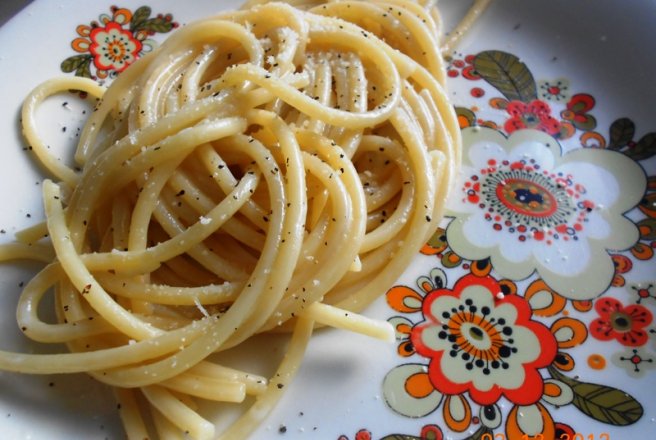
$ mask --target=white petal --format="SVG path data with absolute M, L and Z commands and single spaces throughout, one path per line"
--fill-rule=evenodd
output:
M 441 393 L 436 390 L 422 398 L 417 398 L 409 394 L 406 389 L 406 383 L 409 378 L 414 375 L 426 372 L 426 366 L 421 364 L 405 364 L 392 369 L 386 376 L 383 383 L 383 395 L 388 405 L 395 411 L 407 417 L 422 417 L 434 411 L 439 405 L 443 397 Z

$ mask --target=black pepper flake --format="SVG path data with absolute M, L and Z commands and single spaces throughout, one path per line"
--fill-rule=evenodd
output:
M 176 192 L 176 196 L 181 196 L 185 194 L 185 190 L 183 189 L 181 189 L 177 194 Z
M 429 215 L 425 215 L 427 216 L 425 217 L 427 222 L 430 222 L 431 221 L 431 217 Z
M 284 386 L 284 384 L 280 383 L 278 383 L 277 386 L 278 389 L 282 389 Z
M 279 433 L 283 434 L 287 432 L 287 427 L 285 425 L 281 425 L 279 428 Z

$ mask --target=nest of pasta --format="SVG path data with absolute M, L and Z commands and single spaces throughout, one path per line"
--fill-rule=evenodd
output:
M 46 223 L 19 234 L 19 239 L 32 245 L 15 244 L 12 251 L 47 260 L 48 265 L 27 285 L 18 303 L 18 322 L 26 335 L 40 342 L 67 343 L 70 353 L 50 356 L 47 363 L 39 355 L 1 356 L 2 368 L 30 373 L 85 372 L 116 388 L 126 430 L 136 437 L 148 432 L 144 419 L 152 419 L 160 434 L 189 432 L 195 438 L 213 438 L 214 426 L 194 411 L 193 398 L 242 402 L 247 394 L 256 394 L 255 405 L 224 433 L 225 438 L 242 438 L 262 419 L 282 391 L 279 382 L 289 381 L 301 358 L 305 344 L 316 325 L 329 325 L 389 338 L 390 327 L 357 314 L 393 284 L 436 228 L 459 161 L 459 124 L 445 95 L 436 10 L 404 0 L 346 1 L 297 7 L 281 3 L 253 5 L 188 24 L 117 77 L 107 91 L 89 79 L 67 78 L 50 81 L 37 88 L 26 102 L 23 114 L 24 131 L 34 152 L 55 178 L 43 183 Z M 80 170 L 68 168 L 45 148 L 34 127 L 34 109 L 48 96 L 67 89 L 82 90 L 100 99 L 81 135 L 75 158 Z M 278 372 L 278 386 L 267 385 L 265 379 L 219 365 L 207 357 L 235 346 L 261 332 L 293 330 L 292 342 Z M 40 321 L 35 306 L 50 289 L 55 296 L 57 323 Z M 151 405 L 152 413 L 136 404 L 142 398 Z M 35 243 L 45 233 L 50 241 Z

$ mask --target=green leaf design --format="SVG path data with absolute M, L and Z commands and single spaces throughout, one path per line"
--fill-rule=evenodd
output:
M 91 59 L 91 55 L 75 55 L 77 56 L 72 56 L 66 59 L 61 63 L 60 67 L 62 71 L 66 73 L 70 73 L 78 69 L 82 65 L 87 62 Z
M 614 121 L 611 125 L 609 131 L 609 141 L 608 148 L 615 150 L 622 148 L 632 141 L 635 134 L 635 125 L 631 119 L 627 118 L 621 118 Z
M 445 230 L 442 228 L 438 228 L 435 232 L 429 239 L 426 243 L 435 248 L 445 248 L 449 245 L 446 240 Z
M 84 62 L 80 64 L 76 70 L 75 75 L 80 77 L 91 78 L 92 78 L 90 67 L 92 61 L 92 57 L 88 57 Z
M 648 159 L 656 154 L 656 132 L 651 132 L 641 138 L 637 143 L 635 147 L 625 152 L 625 154 L 634 160 L 638 161 Z
M 137 9 L 133 14 L 130 24 L 130 30 L 133 32 L 140 29 L 142 25 L 150 16 L 152 12 L 151 8 L 147 6 L 142 6 Z
M 474 112 L 468 108 L 456 106 L 455 109 L 456 115 L 460 118 L 464 118 L 467 122 L 468 126 L 471 126 L 476 125 L 476 116 Z
M 473 61 L 474 66 L 479 75 L 489 83 L 496 88 L 510 101 L 517 100 L 525 102 L 529 102 L 537 98 L 537 87 L 533 75 L 524 63 L 519 60 L 516 56 L 505 52 L 492 50 L 494 51 L 485 51 L 478 54 Z
M 640 229 L 641 233 L 641 239 L 648 240 L 656 240 L 656 218 L 646 218 L 637 223 L 637 225 Z
M 588 114 L 584 115 L 584 120 L 582 121 L 577 120 L 571 121 L 574 126 L 580 130 L 587 131 L 593 130 L 597 126 L 597 122 L 594 116 Z
M 173 28 L 173 23 L 162 18 L 156 18 L 147 20 L 139 25 L 139 30 L 143 30 L 160 33 L 165 33 L 171 31 Z
M 628 394 L 618 389 L 609 386 L 584 382 L 568 377 L 561 373 L 553 367 L 549 367 L 549 371 L 553 378 L 560 380 L 570 386 L 574 392 L 574 399 L 572 403 L 581 411 L 592 418 L 600 422 L 618 426 L 623 426 L 633 424 L 641 418 L 644 412 L 642 405 L 634 398 Z

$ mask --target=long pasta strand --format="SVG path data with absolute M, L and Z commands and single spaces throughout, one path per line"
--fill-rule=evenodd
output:
M 156 433 L 163 438 L 245 438 L 269 413 L 300 364 L 314 326 L 331 326 L 383 339 L 394 337 L 390 325 L 358 315 L 398 278 L 439 222 L 460 161 L 460 135 L 457 119 L 445 92 L 439 11 L 431 3 L 402 0 L 339 1 L 301 0 L 282 3 L 251 0 L 242 8 L 188 24 L 120 75 L 106 90 L 90 80 L 75 78 L 53 79 L 36 88 L 26 99 L 22 113 L 24 136 L 51 177 L 42 187 L 47 221 L 17 234 L 18 243 L 0 246 L 0 260 L 33 259 L 48 264 L 25 287 L 17 303 L 17 320 L 25 335 L 40 342 L 65 343 L 70 352 L 44 355 L 0 352 L 0 369 L 37 374 L 84 372 L 115 388 L 127 435 L 142 437 Z M 82 132 L 74 158 L 80 169 L 67 168 L 43 146 L 34 117 L 39 104 L 50 96 L 71 89 L 85 91 L 99 99 Z M 225 367 L 217 361 L 225 351 L 262 332 L 292 331 L 286 354 L 276 372 L 276 384 L 258 375 Z M 240 405 L 243 415 L 222 433 L 198 411 L 197 399 Z M 42 322 L 36 310 L 49 293 L 55 296 L 57 323 Z M 485 2 L 480 1 L 453 35 L 459 36 L 479 14 Z M 452 38 L 444 44 L 445 51 L 456 41 Z

